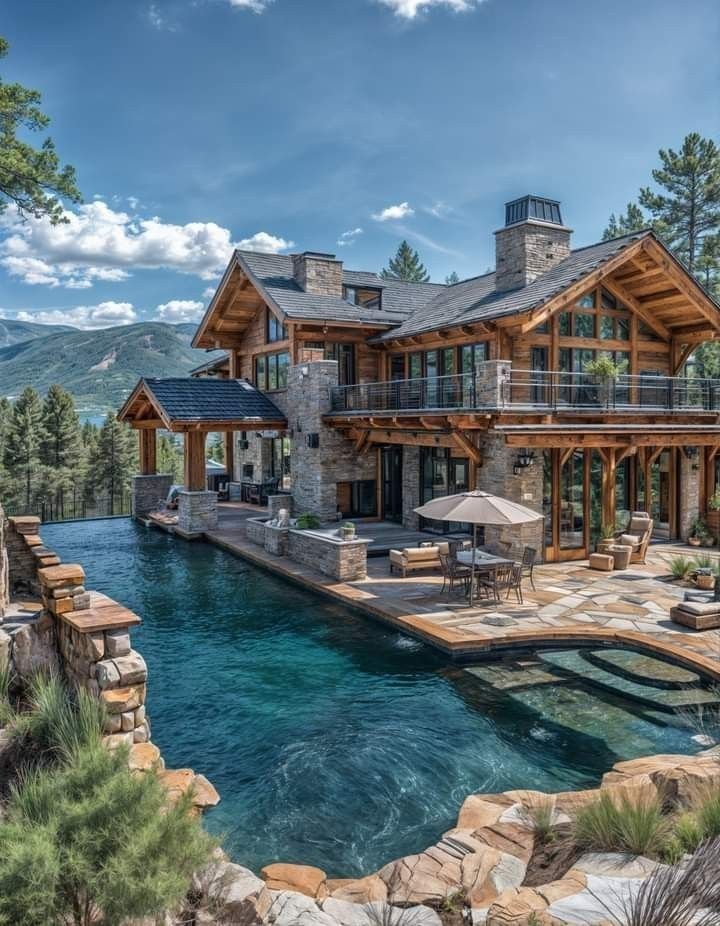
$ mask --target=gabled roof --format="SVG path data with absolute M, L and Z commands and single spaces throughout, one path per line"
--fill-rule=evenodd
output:
M 118 415 L 119 419 L 137 424 L 145 420 L 159 420 L 162 426 L 172 431 L 212 429 L 211 425 L 220 425 L 237 430 L 246 430 L 268 426 L 277 427 L 286 425 L 285 416 L 269 398 L 245 380 L 202 378 L 173 378 L 163 379 L 145 378 L 140 380 Z
M 229 368 L 229 357 L 226 353 L 207 361 L 190 370 L 189 375 L 193 377 L 201 376 L 203 374 L 209 374 Z
M 393 331 L 380 336 L 381 340 L 410 336 L 455 325 L 494 320 L 501 317 L 526 312 L 541 305 L 630 245 L 653 234 L 647 230 L 571 251 L 571 255 L 527 286 L 514 290 L 502 292 L 495 291 L 495 272 L 490 273 L 446 287 L 429 302 Z
M 235 251 L 235 258 L 253 282 L 284 317 L 329 322 L 347 322 L 385 327 L 398 324 L 445 287 L 437 284 L 418 284 L 383 280 L 378 274 L 349 271 L 343 271 L 343 282 L 349 286 L 376 288 L 382 290 L 381 307 L 376 309 L 351 304 L 340 297 L 324 296 L 306 292 L 295 282 L 292 256 L 245 251 Z

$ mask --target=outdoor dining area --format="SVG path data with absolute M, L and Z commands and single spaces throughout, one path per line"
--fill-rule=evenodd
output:
M 537 549 L 524 545 L 520 559 L 511 556 L 512 546 L 509 542 L 498 542 L 498 552 L 490 552 L 478 547 L 478 526 L 492 526 L 499 527 L 525 524 L 542 519 L 542 515 L 522 505 L 479 490 L 475 490 L 432 500 L 414 511 L 424 518 L 472 525 L 472 541 L 444 540 L 421 542 L 418 547 L 389 551 L 390 574 L 398 573 L 405 577 L 410 572 L 426 569 L 440 569 L 443 576 L 442 594 L 446 594 L 448 602 L 454 593 L 458 592 L 467 598 L 469 607 L 484 599 L 492 604 L 514 596 L 519 604 L 523 604 L 522 580 L 527 578 L 534 590 L 533 570 L 537 557 Z

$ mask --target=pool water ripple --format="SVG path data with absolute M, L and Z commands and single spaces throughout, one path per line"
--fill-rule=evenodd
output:
M 86 567 L 88 586 L 109 594 L 139 613 L 144 623 L 132 635 L 149 668 L 148 706 L 154 738 L 170 767 L 191 767 L 208 776 L 221 793 L 222 803 L 205 817 L 209 828 L 224 835 L 234 859 L 256 870 L 275 859 L 316 864 L 337 877 L 365 874 L 393 858 L 421 850 L 454 825 L 461 802 L 472 791 L 492 792 L 517 787 L 557 790 L 593 785 L 616 760 L 656 752 L 695 751 L 689 732 L 673 721 L 611 695 L 574 685 L 544 685 L 502 692 L 420 644 L 202 543 L 188 544 L 122 519 L 46 526 L 42 535 L 66 562 L 78 561 Z

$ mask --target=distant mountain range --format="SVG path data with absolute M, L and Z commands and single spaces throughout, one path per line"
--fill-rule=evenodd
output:
M 187 375 L 190 370 L 220 353 L 194 349 L 189 345 L 197 326 L 190 324 L 172 325 L 160 322 L 148 322 L 99 330 L 87 331 L 61 326 L 45 325 L 0 319 L 0 354 L 0 395 L 17 396 L 26 386 L 31 385 L 42 394 L 55 382 L 74 395 L 78 409 L 100 413 L 118 408 L 141 376 L 173 377 Z

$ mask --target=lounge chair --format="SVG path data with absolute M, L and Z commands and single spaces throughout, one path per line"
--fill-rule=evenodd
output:
M 397 569 L 404 578 L 410 572 L 431 569 L 437 570 L 441 567 L 440 552 L 437 546 L 432 545 L 422 547 L 408 548 L 401 550 L 390 550 L 389 557 L 390 575 Z
M 654 523 L 647 512 L 632 511 L 628 527 L 624 531 L 620 531 L 615 534 L 615 542 L 618 544 L 631 546 L 630 563 L 645 563 L 647 550 L 652 533 Z

